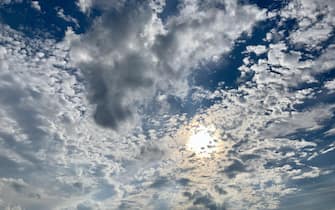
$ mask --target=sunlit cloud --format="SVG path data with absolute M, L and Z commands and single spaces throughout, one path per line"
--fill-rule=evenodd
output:
M 212 137 L 207 129 L 203 127 L 200 127 L 195 129 L 189 137 L 188 141 L 187 142 L 187 149 L 194 152 L 198 155 L 203 156 L 208 156 L 212 153 L 216 151 L 217 144 L 217 140 Z

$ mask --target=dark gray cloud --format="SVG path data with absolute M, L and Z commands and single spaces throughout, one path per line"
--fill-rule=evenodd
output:
M 142 97 L 140 90 L 153 88 L 154 84 L 151 73 L 153 69 L 151 58 L 146 55 L 147 53 L 143 42 L 148 41 L 144 38 L 140 38 L 145 29 L 145 25 L 153 15 L 149 12 L 144 12 L 148 5 L 144 3 L 134 2 L 129 5 L 119 10 L 113 10 L 106 12 L 96 21 L 91 30 L 78 42 L 74 42 L 72 47 L 75 54 L 81 53 L 81 50 L 88 50 L 93 61 L 78 63 L 88 81 L 89 97 L 92 103 L 97 105 L 94 117 L 97 123 L 101 125 L 111 127 L 116 129 L 119 123 L 134 116 L 132 115 L 137 112 L 134 102 L 144 100 L 145 94 Z
M 192 200 L 192 207 L 187 208 L 190 210 L 202 209 L 205 208 L 211 210 L 226 210 L 226 207 L 222 204 L 215 203 L 213 197 L 209 194 L 203 193 L 199 191 L 196 191 L 192 193 L 188 192 L 185 192 L 183 195 L 189 199 L 191 202 Z

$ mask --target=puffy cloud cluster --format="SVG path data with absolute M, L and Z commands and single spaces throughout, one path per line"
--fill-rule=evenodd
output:
M 292 44 L 302 47 L 305 47 L 310 50 L 317 49 L 322 49 L 323 43 L 333 35 L 334 22 L 335 6 L 333 1 L 329 0 L 324 0 L 320 1 L 310 0 L 304 1 L 296 0 L 289 3 L 289 4 L 281 13 L 282 16 L 287 19 L 294 19 L 297 23 L 297 28 L 290 35 L 289 39 Z
M 0 49 L 0 93 L 0 110 L 1 126 L 0 130 L 1 154 L 1 185 L 0 189 L 1 193 L 0 209 L 4 209 L 21 205 L 23 209 L 44 209 L 58 205 L 62 198 L 56 192 L 56 187 L 46 187 L 58 177 L 56 172 L 58 168 L 64 166 L 64 156 L 63 152 L 65 147 L 64 129 L 75 120 L 80 118 L 81 108 L 85 103 L 76 92 L 75 76 L 60 69 L 66 66 L 66 52 L 64 48 L 55 44 L 52 40 L 28 40 L 19 33 L 6 26 L 1 25 L 1 33 L 0 38 L 2 42 Z M 56 69 L 55 66 L 63 67 Z

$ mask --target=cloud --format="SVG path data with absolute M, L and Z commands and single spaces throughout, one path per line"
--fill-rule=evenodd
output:
M 125 0 L 85 0 L 78 0 L 77 2 L 77 6 L 79 7 L 82 12 L 89 14 L 91 10 L 91 9 L 95 7 L 103 10 L 116 9 L 121 9 L 127 1 Z
M 315 107 L 312 109 L 308 109 L 302 112 L 292 112 L 290 116 L 269 124 L 265 130 L 265 133 L 271 132 L 271 135 L 278 136 L 283 136 L 304 130 L 310 131 L 317 130 L 323 127 L 324 123 L 323 120 L 329 119 L 333 116 L 334 106 L 321 106 L 319 107 Z
M 248 53 L 253 52 L 257 55 L 263 54 L 263 53 L 267 52 L 266 46 L 260 45 L 256 45 L 258 46 L 247 46 L 247 51 L 250 52 Z
M 89 81 L 90 97 L 91 102 L 97 106 L 95 117 L 97 123 L 116 129 L 120 123 L 130 120 L 137 121 L 142 112 L 144 107 L 151 103 L 157 94 L 171 95 L 182 98 L 188 94 L 188 84 L 187 79 L 193 70 L 206 63 L 217 60 L 222 54 L 226 53 L 232 48 L 234 41 L 244 32 L 249 32 L 255 22 L 265 17 L 256 7 L 248 6 L 239 6 L 233 3 L 227 3 L 228 10 L 221 10 L 214 7 L 208 2 L 202 3 L 205 9 L 204 11 L 198 2 L 191 3 L 185 2 L 181 4 L 180 17 L 171 17 L 165 25 L 157 18 L 157 14 L 150 11 L 150 5 L 143 3 L 130 3 L 117 11 L 106 11 L 101 18 L 97 19 L 89 32 L 81 37 L 79 41 L 74 42 L 72 48 L 72 55 L 73 61 L 84 73 Z M 234 21 L 240 25 L 240 29 L 232 28 Z M 209 21 L 213 24 L 208 25 Z
M 92 5 L 92 0 L 78 0 L 77 2 L 77 6 L 79 7 L 82 12 L 86 13 L 88 10 L 89 12 L 89 10 Z
M 32 7 L 38 11 L 41 11 L 41 6 L 40 6 L 38 1 L 32 1 L 31 4 Z
M 279 208 L 291 210 L 296 209 L 302 209 L 311 210 L 317 208 L 322 209 L 326 209 L 332 206 L 332 201 L 334 198 L 333 189 L 331 189 L 332 184 L 335 180 L 330 176 L 322 176 L 316 179 L 311 182 L 306 183 L 304 187 L 300 193 L 294 195 L 290 195 L 284 198 L 282 203 Z
M 333 80 L 327 81 L 324 86 L 325 86 L 326 90 L 327 88 L 330 93 L 335 93 L 335 79 Z
M 333 135 L 333 130 L 324 124 L 334 116 L 334 106 L 328 103 L 307 104 L 306 100 L 317 100 L 318 91 L 329 91 L 308 86 L 315 83 L 331 89 L 331 81 L 324 83 L 318 80 L 318 75 L 327 73 L 333 69 L 334 46 L 328 45 L 319 51 L 320 56 L 305 57 L 302 51 L 290 45 L 294 36 L 278 36 L 275 40 L 267 39 L 261 46 L 253 44 L 242 50 L 242 57 L 246 62 L 239 67 L 241 73 L 255 75 L 249 79 L 239 81 L 236 89 L 218 89 L 212 92 L 205 87 L 192 87 L 187 80 L 190 75 L 208 64 L 224 60 L 243 32 L 252 35 L 252 29 L 259 20 L 264 20 L 265 11 L 249 5 L 242 6 L 233 1 L 180 1 L 179 14 L 167 18 L 163 23 L 152 9 L 153 5 L 134 1 L 111 11 L 105 9 L 86 34 L 77 35 L 69 28 L 62 42 L 37 37 L 31 39 L 1 24 L 0 37 L 3 41 L 0 48 L 0 168 L 0 191 L 1 197 L 0 208 L 45 209 L 121 209 L 138 208 L 157 209 L 194 208 L 249 209 L 277 209 L 283 197 L 299 193 L 300 186 L 290 184 L 295 181 L 304 181 L 321 177 L 333 170 L 327 166 L 316 166 L 314 161 L 324 155 L 331 155 L 334 150 L 334 142 L 312 141 L 292 134 L 299 132 L 306 134 L 319 131 L 324 135 Z M 214 152 L 204 158 L 187 148 L 188 139 L 201 128 L 207 131 Z M 169 112 L 169 97 L 181 98 L 180 102 L 214 100 L 198 109 L 193 116 L 186 113 L 176 114 Z M 302 8 L 290 4 L 282 11 L 289 11 L 292 18 L 300 18 Z M 297 43 L 317 48 L 325 37 L 320 35 L 311 45 L 303 38 Z M 280 28 L 275 23 L 270 34 L 280 34 Z M 163 108 L 148 113 L 147 109 L 157 104 Z M 277 11 L 279 21 L 286 18 L 287 14 Z M 304 37 L 303 29 L 297 28 L 293 31 Z M 195 91 L 190 100 L 187 96 L 190 90 Z M 253 53 L 259 52 L 263 56 L 254 58 Z M 112 6 L 106 1 L 102 1 L 101 5 Z M 330 192 L 329 188 L 322 188 L 322 192 Z M 308 7 L 312 7 L 319 2 L 314 1 Z M 98 3 L 86 1 L 87 5 Z M 316 26 L 313 30 L 323 30 Z
M 67 163 L 65 151 L 70 149 L 69 142 L 72 137 L 69 129 L 73 122 L 79 119 L 85 103 L 78 92 L 81 88 L 76 81 L 76 77 L 61 69 L 66 68 L 64 53 L 67 49 L 60 43 L 56 45 L 53 40 L 31 40 L 6 26 L 1 25 L 1 32 L 0 36 L 4 43 L 1 48 L 0 72 L 0 90 L 1 94 L 0 101 L 0 108 L 1 126 L 0 130 L 1 154 L 0 160 L 2 169 L 0 175 L 4 179 L 18 180 L 24 184 L 11 188 L 7 184 L 3 184 L 0 188 L 2 196 L 1 208 L 20 206 L 24 209 L 40 209 L 53 208 L 69 202 L 65 195 L 74 188 L 70 188 L 60 181 L 62 176 L 69 176 L 70 172 L 64 168 Z M 45 187 L 50 184 L 55 187 Z
M 322 43 L 326 41 L 329 37 L 330 38 L 333 31 L 333 18 L 335 10 L 334 2 L 326 0 L 320 1 L 310 0 L 304 1 L 296 0 L 289 3 L 289 5 L 280 13 L 285 18 L 292 18 L 296 20 L 298 25 L 297 29 L 293 31 L 290 35 L 289 39 L 292 44 L 299 46 L 305 47 L 309 50 L 316 49 L 322 49 Z
M 154 68 L 153 56 L 147 50 L 144 45 L 146 40 L 140 37 L 146 22 L 152 19 L 150 12 L 146 14 L 140 4 L 139 8 L 135 10 L 128 9 L 117 14 L 106 14 L 98 20 L 92 30 L 80 40 L 80 42 L 74 44 L 72 51 L 75 57 L 81 54 L 88 54 L 89 59 L 87 61 L 83 60 L 73 59 L 80 65 L 78 65 L 83 71 L 90 83 L 91 94 L 90 98 L 93 103 L 97 104 L 97 110 L 95 114 L 95 119 L 99 124 L 116 128 L 120 122 L 131 117 L 134 112 L 134 103 L 146 100 L 146 96 L 155 94 L 150 89 L 154 84 L 152 76 Z M 118 30 L 113 30 L 118 27 Z
M 333 52 L 332 45 L 328 46 L 321 52 L 321 56 L 302 59 L 302 52 L 289 47 L 284 36 L 275 43 L 266 43 L 269 47 L 265 58 L 251 59 L 247 53 L 246 58 L 250 61 L 240 67 L 241 71 L 254 72 L 254 77 L 249 81 L 239 84 L 238 89 L 226 90 L 216 90 L 211 94 L 207 94 L 208 99 L 214 98 L 222 98 L 213 105 L 200 111 L 191 120 L 184 123 L 171 123 L 172 128 L 164 128 L 161 132 L 172 130 L 165 135 L 170 136 L 166 142 L 174 142 L 169 146 L 171 150 L 167 152 L 177 163 L 179 171 L 182 171 L 183 176 L 189 179 L 186 197 L 191 198 L 196 189 L 202 189 L 207 194 L 201 203 L 197 203 L 204 209 L 209 203 L 217 208 L 223 206 L 229 209 L 257 209 L 261 208 L 272 209 L 277 208 L 280 202 L 280 197 L 296 192 L 298 196 L 297 188 L 289 186 L 289 180 L 305 180 L 321 176 L 329 171 L 314 166 L 308 162 L 309 158 L 320 151 L 333 151 L 333 145 L 323 142 L 328 146 L 322 146 L 313 142 L 288 135 L 297 132 L 308 134 L 308 132 L 322 130 L 326 125 L 327 120 L 333 119 L 334 106 L 330 104 L 305 105 L 306 100 L 312 99 L 317 100 L 315 90 L 302 85 L 310 83 L 323 83 L 317 79 L 317 75 L 329 72 L 333 67 L 333 63 L 328 58 Z M 221 133 L 217 138 L 224 146 L 219 145 L 217 154 L 206 160 L 202 160 L 192 153 L 187 151 L 184 146 L 187 141 L 188 131 L 199 126 L 212 126 Z M 180 194 L 174 198 L 183 206 L 195 206 L 194 200 L 188 200 Z M 226 196 L 218 190 L 208 188 L 208 186 L 215 186 L 225 190 Z M 165 166 L 165 170 L 178 170 L 173 167 L 169 168 Z M 198 97 L 203 98 L 202 88 Z M 171 176 L 165 179 L 172 180 L 176 178 Z M 302 110 L 297 105 L 304 105 Z M 183 152 L 172 152 L 178 149 Z
M 71 16 L 70 15 L 66 15 L 64 14 L 64 10 L 61 8 L 57 8 L 57 16 L 70 23 L 74 23 L 77 28 L 79 28 L 79 24 L 77 20 Z

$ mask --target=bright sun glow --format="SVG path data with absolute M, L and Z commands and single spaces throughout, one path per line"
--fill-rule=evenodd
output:
M 216 143 L 212 137 L 209 132 L 206 128 L 200 128 L 195 131 L 194 134 L 189 137 L 187 144 L 187 148 L 191 151 L 192 151 L 201 156 L 208 156 L 216 150 L 215 145 Z

